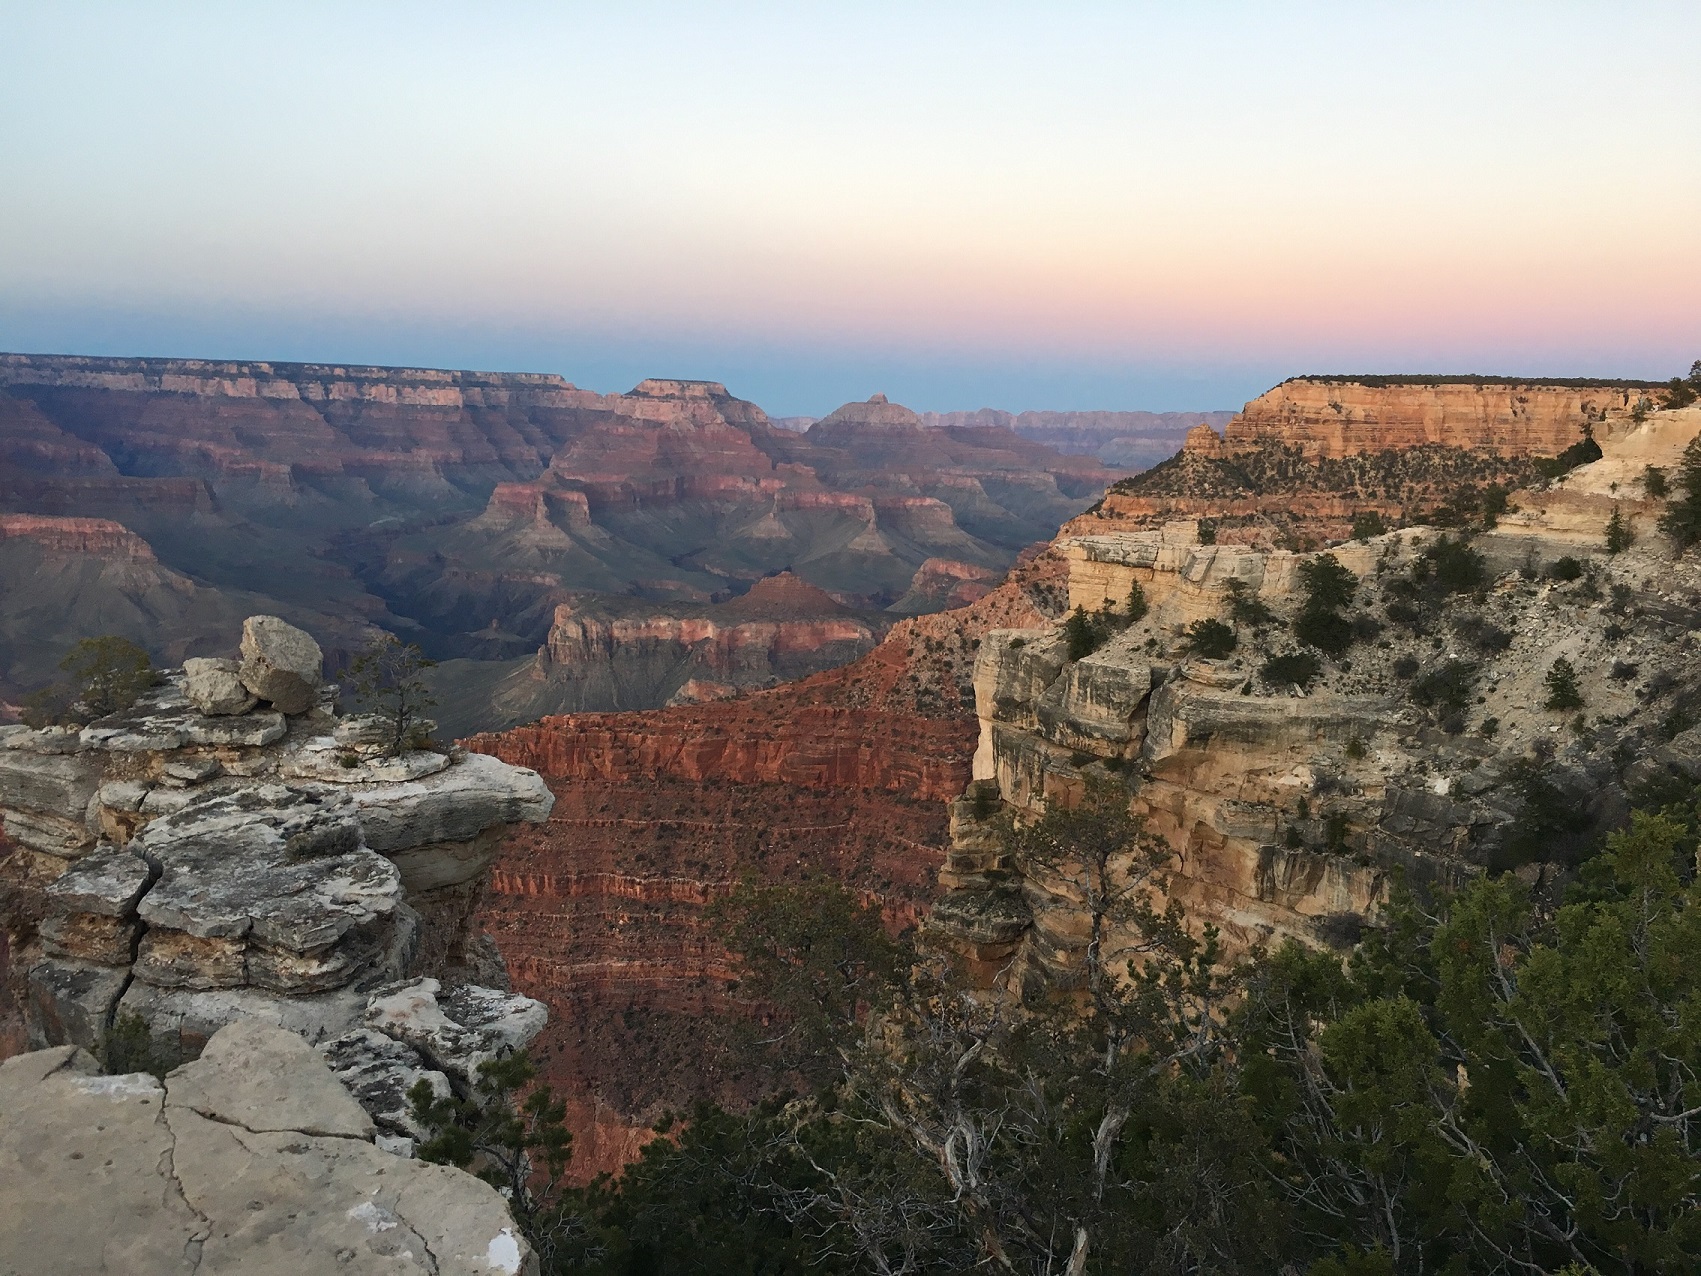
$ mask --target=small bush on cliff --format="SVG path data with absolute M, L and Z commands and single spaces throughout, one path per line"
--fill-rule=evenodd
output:
M 1142 585 L 1137 579 L 1131 585 L 1126 605 L 1126 614 L 1128 623 L 1137 623 L 1149 613 L 1149 605 Z
M 1276 622 L 1276 615 L 1263 600 L 1250 592 L 1245 582 L 1239 579 L 1231 579 L 1226 586 L 1229 594 L 1231 620 L 1236 625 L 1245 625 L 1254 629 L 1267 627 Z
M 1188 653 L 1209 659 L 1221 659 L 1227 657 L 1236 647 L 1237 639 L 1233 629 L 1214 617 L 1195 621 L 1188 627 L 1185 637 L 1185 646 Z
M 1079 660 L 1099 649 L 1109 637 L 1108 628 L 1104 626 L 1096 615 L 1089 615 L 1079 604 L 1065 621 L 1062 632 L 1065 640 L 1068 660 Z
M 1634 531 L 1629 522 L 1623 516 L 1619 506 L 1615 504 L 1605 530 L 1604 547 L 1608 555 L 1616 555 L 1631 547 L 1635 539 Z
M 1642 479 L 1645 495 L 1651 499 L 1665 499 L 1669 494 L 1669 485 L 1663 468 L 1651 464 L 1645 467 Z
M 386 726 L 386 750 L 389 756 L 430 747 L 430 728 L 426 713 L 436 703 L 424 679 L 424 671 L 436 665 L 415 644 L 403 644 L 393 635 L 386 633 L 374 641 L 356 660 L 350 670 L 350 679 L 362 710 L 381 718 Z
M 1374 511 L 1364 511 L 1355 515 L 1350 532 L 1350 539 L 1357 541 L 1363 541 L 1385 534 L 1388 529 L 1386 522 L 1381 513 Z
M 31 727 L 85 724 L 94 719 L 129 709 L 158 679 L 146 651 L 126 638 L 109 635 L 80 640 L 58 666 L 68 677 L 31 695 L 25 701 L 22 718 Z
M 1473 663 L 1449 659 L 1413 682 L 1411 686 L 1411 695 L 1414 702 L 1422 707 L 1435 709 L 1439 717 L 1446 717 L 1450 714 L 1463 712 L 1469 706 L 1474 691 L 1477 668 Z
M 556 1259 L 584 1230 L 583 1222 L 565 1201 L 562 1179 L 571 1154 L 572 1134 L 565 1128 L 566 1104 L 554 1099 L 548 1086 L 534 1084 L 537 1073 L 525 1050 L 480 1064 L 474 1096 L 439 1098 L 425 1079 L 417 1082 L 408 1095 L 414 1118 L 429 1136 L 417 1149 L 420 1160 L 470 1169 L 504 1195 L 517 1224 L 538 1252 L 545 1271 L 557 1271 Z
M 1316 656 L 1308 652 L 1290 652 L 1271 657 L 1260 669 L 1260 676 L 1267 685 L 1282 688 L 1291 686 L 1308 687 L 1321 671 L 1321 664 Z

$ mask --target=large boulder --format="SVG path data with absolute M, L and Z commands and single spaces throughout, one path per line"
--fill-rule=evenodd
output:
M 240 647 L 242 659 L 238 672 L 240 682 L 247 690 L 285 714 L 301 714 L 312 708 L 317 701 L 323 668 L 322 650 L 310 635 L 276 616 L 251 616 L 244 622 Z
M 210 716 L 240 715 L 255 707 L 258 698 L 244 684 L 239 675 L 240 667 L 236 661 L 222 658 L 192 658 L 184 660 L 184 695 L 202 714 Z

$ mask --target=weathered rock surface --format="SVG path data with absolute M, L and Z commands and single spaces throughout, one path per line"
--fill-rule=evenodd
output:
M 429 1067 L 414 1047 L 376 1030 L 361 1028 L 332 1039 L 319 1046 L 319 1052 L 334 1075 L 382 1131 L 394 1138 L 418 1141 L 427 1135 L 414 1118 L 409 1092 L 423 1079 L 437 1098 L 447 1098 L 454 1092 L 445 1073 Z
M 465 985 L 440 998 L 442 987 L 436 979 L 422 979 L 376 992 L 365 1015 L 367 1023 L 389 1037 L 412 1046 L 436 1068 L 449 1075 L 464 1089 L 479 1083 L 479 1065 L 505 1057 L 530 1044 L 543 1030 L 549 1017 L 545 1006 L 533 998 Z
M 318 644 L 309 634 L 274 616 L 254 616 L 244 622 L 241 640 L 242 659 L 238 671 L 240 682 L 252 694 L 285 714 L 300 714 L 313 707 L 318 697 L 323 671 L 323 656 Z
M 173 1071 L 163 1084 L 145 1073 L 100 1077 L 90 1056 L 68 1045 L 18 1056 L 0 1065 L 0 1253 L 0 1270 L 68 1276 L 101 1273 L 147 1276 L 216 1272 L 261 1276 L 312 1276 L 350 1271 L 441 1276 L 537 1273 L 536 1260 L 496 1190 L 460 1170 L 398 1158 L 372 1145 L 372 1124 L 318 1056 L 291 1033 L 242 1023 L 217 1034 L 200 1060 Z
M 118 1016 L 137 1014 L 165 1058 L 193 1057 L 223 1025 L 244 1018 L 280 1025 L 318 1043 L 363 1026 L 369 989 L 412 976 L 453 972 L 459 980 L 484 953 L 470 925 L 494 849 L 511 823 L 546 819 L 553 799 L 539 778 L 489 757 L 427 753 L 429 766 L 386 771 L 380 757 L 359 757 L 327 784 L 302 775 L 301 758 L 334 743 L 338 725 L 315 680 L 306 710 L 288 718 L 276 708 L 206 717 L 186 694 L 187 674 L 171 674 L 132 708 L 77 731 L 9 729 L 0 740 L 0 808 L 17 849 L 3 860 L 8 974 L 34 1045 L 75 1044 L 99 1051 Z M 270 651 L 268 668 L 300 681 L 310 668 L 295 637 L 259 623 L 249 629 Z
M 1200 542 L 1196 520 L 1065 538 L 1058 548 L 1069 564 L 1069 602 L 1088 610 L 1121 606 L 1137 584 L 1150 609 L 1085 658 L 1071 661 L 1057 626 L 1030 626 L 985 634 L 974 673 L 980 736 L 971 791 L 953 806 L 952 843 L 928 928 L 964 952 L 988 980 L 1010 972 L 1020 987 L 1070 985 L 1087 937 L 1083 909 L 1066 884 L 1002 855 L 990 819 L 1001 807 L 1022 820 L 1078 799 L 1088 779 L 1123 785 L 1149 844 L 1169 854 L 1159 890 L 1238 949 L 1286 939 L 1322 944 L 1374 916 L 1396 871 L 1414 882 L 1445 882 L 1512 866 L 1538 885 L 1559 880 L 1591 831 L 1622 817 L 1631 785 L 1701 773 L 1701 749 L 1670 729 L 1701 697 L 1686 651 L 1701 595 L 1701 570 L 1651 533 L 1623 554 L 1598 556 L 1570 582 L 1541 571 L 1557 555 L 1599 546 L 1612 508 L 1652 522 L 1637 489 L 1645 464 L 1670 464 L 1701 427 L 1701 410 L 1682 409 L 1602 432 L 1603 458 L 1547 489 L 1515 493 L 1503 526 L 1472 540 L 1486 571 L 1481 587 L 1412 608 L 1414 571 L 1441 534 L 1420 526 L 1331 549 L 1359 581 L 1353 607 L 1363 637 L 1307 688 L 1267 683 L 1262 662 L 1296 645 L 1283 631 L 1301 607 L 1303 552 Z M 1237 608 L 1267 608 L 1271 619 L 1237 624 L 1239 647 L 1224 661 L 1188 656 L 1184 629 L 1207 616 L 1233 624 Z M 1576 667 L 1587 712 L 1545 710 L 1547 670 L 1562 655 Z M 1570 821 L 1541 847 L 1514 842 L 1521 820 Z M 1465 679 L 1453 702 L 1437 703 L 1431 675 Z
M 258 698 L 244 684 L 239 676 L 240 666 L 237 661 L 221 658 L 192 658 L 184 661 L 184 694 L 201 713 L 210 716 L 243 714 L 255 707 Z

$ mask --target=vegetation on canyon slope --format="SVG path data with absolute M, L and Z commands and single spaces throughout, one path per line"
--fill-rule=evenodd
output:
M 1158 913 L 1151 892 L 1167 852 L 1144 843 L 1113 784 L 1023 830 L 1006 828 L 1011 853 L 1066 884 L 1083 902 L 1091 933 L 1072 989 L 1017 1005 L 970 990 L 940 953 L 896 946 L 838 885 L 744 887 L 721 914 L 750 994 L 776 1009 L 767 1041 L 802 1089 L 737 1115 L 704 1106 L 614 1181 L 603 1179 L 564 1203 L 574 1220 L 554 1270 L 595 1273 L 942 1272 L 1308 1272 L 1328 1276 L 1415 1272 L 1680 1270 L 1701 1257 L 1701 886 L 1695 875 L 1701 792 L 1634 818 L 1599 844 L 1562 901 L 1535 899 L 1513 875 L 1484 878 L 1447 897 L 1404 893 L 1346 956 L 1288 945 L 1232 964 L 1172 906 Z

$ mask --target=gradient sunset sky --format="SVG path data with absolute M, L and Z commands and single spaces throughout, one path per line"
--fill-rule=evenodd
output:
M 342 361 L 552 371 L 597 390 L 623 390 L 644 375 L 711 377 L 778 414 L 818 414 L 879 389 L 916 408 L 1225 408 L 1303 371 L 1459 371 L 1670 377 L 1701 354 L 1701 3 L 1300 3 L 762 4 L 0 3 L 0 350 Z

